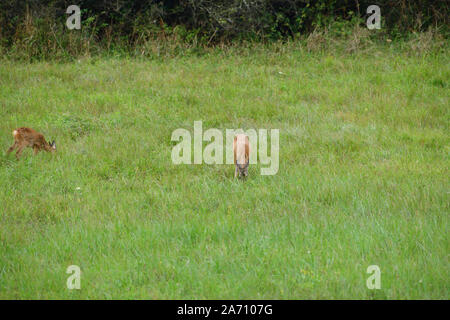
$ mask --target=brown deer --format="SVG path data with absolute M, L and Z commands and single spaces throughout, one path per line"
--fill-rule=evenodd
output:
M 14 143 L 7 151 L 8 154 L 17 148 L 16 154 L 16 158 L 19 159 L 19 157 L 25 147 L 32 147 L 35 155 L 42 149 L 48 152 L 52 152 L 56 151 L 56 146 L 55 141 L 51 142 L 47 142 L 42 134 L 30 128 L 23 127 L 13 130 Z
M 250 151 L 249 140 L 248 136 L 244 134 L 238 134 L 234 137 L 233 146 L 234 155 L 235 171 L 235 179 L 239 173 L 239 177 L 248 177 L 249 157 Z

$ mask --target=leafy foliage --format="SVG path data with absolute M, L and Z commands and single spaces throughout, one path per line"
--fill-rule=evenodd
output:
M 108 0 L 101 1 L 89 0 L 76 1 L 82 12 L 82 30 L 68 30 L 65 25 L 67 7 L 74 3 L 70 0 L 1 0 L 0 5 L 0 52 L 6 52 L 15 57 L 36 58 L 62 56 L 77 56 L 94 54 L 105 50 L 126 51 L 138 51 L 150 41 L 162 42 L 170 40 L 179 44 L 191 46 L 221 44 L 241 39 L 262 41 L 295 38 L 312 32 L 318 28 L 326 28 L 333 24 L 336 34 L 346 34 L 354 27 L 348 28 L 348 22 L 362 24 L 367 16 L 366 9 L 369 5 L 373 4 L 373 0 L 316 0 L 180 0 L 158 1 Z M 376 3 L 381 7 L 383 30 L 397 37 L 409 31 L 426 31 L 430 26 L 443 28 L 445 34 L 448 30 L 448 2 L 444 0 L 430 1 L 422 0 L 411 2 L 392 0 L 383 0 Z

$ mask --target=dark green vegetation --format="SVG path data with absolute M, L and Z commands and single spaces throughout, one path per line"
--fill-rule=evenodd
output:
M 177 55 L 188 52 L 201 53 L 204 48 L 217 45 L 221 46 L 248 41 L 264 42 L 294 40 L 305 38 L 315 30 L 331 30 L 333 37 L 347 36 L 355 25 L 364 26 L 368 15 L 366 11 L 369 5 L 380 5 L 382 29 L 372 33 L 373 40 L 383 39 L 387 36 L 394 40 L 407 37 L 413 32 L 424 32 L 434 28 L 448 38 L 449 1 L 443 0 L 426 1 L 386 0 L 377 1 L 367 0 L 208 0 L 137 1 L 133 0 L 79 0 L 75 2 L 70 0 L 1 0 L 0 5 L 0 53 L 13 59 L 32 60 L 38 59 L 67 60 L 83 56 L 101 55 L 126 56 L 144 56 L 155 57 L 168 54 Z M 82 30 L 68 30 L 65 23 L 68 16 L 65 11 L 71 4 L 76 4 L 81 8 L 82 18 Z

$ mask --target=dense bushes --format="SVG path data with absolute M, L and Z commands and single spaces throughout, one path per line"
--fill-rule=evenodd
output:
M 346 36 L 357 25 L 362 26 L 366 18 L 366 8 L 373 3 L 381 6 L 382 20 L 382 33 L 396 38 L 412 31 L 427 31 L 430 27 L 437 28 L 445 35 L 448 30 L 448 2 L 444 0 L 426 1 L 386 0 L 382 1 L 362 0 L 183 0 L 156 1 L 122 0 L 28 0 L 24 1 L 10 0 L 1 0 L 0 5 L 0 47 L 3 53 L 16 57 L 24 57 L 77 56 L 87 54 L 94 54 L 101 51 L 132 52 L 137 54 L 158 53 L 165 50 L 175 50 L 227 43 L 238 40 L 266 41 L 284 39 L 295 39 L 310 34 L 317 37 L 317 30 L 332 30 L 338 36 Z M 67 18 L 66 9 L 71 4 L 77 4 L 82 10 L 82 29 L 69 31 L 64 25 Z M 155 48 L 155 41 L 159 42 Z

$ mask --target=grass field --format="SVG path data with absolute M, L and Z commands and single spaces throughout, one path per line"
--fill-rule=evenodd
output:
M 448 54 L 413 55 L 386 47 L 350 55 L 335 53 L 308 53 L 300 48 L 286 46 L 227 52 L 213 51 L 204 55 L 152 60 L 101 58 L 65 63 L 27 63 L 2 61 L 0 67 L 0 293 L 0 299 L 132 299 L 303 299 L 326 298 L 371 299 L 450 298 L 449 255 L 449 92 L 450 67 Z M 192 129 L 195 120 L 203 120 L 203 128 L 280 129 L 280 169 L 275 176 L 260 176 L 259 165 L 250 166 L 250 177 L 244 182 L 233 179 L 233 165 L 174 165 L 171 161 L 171 133 L 178 128 Z M 56 140 L 58 153 L 33 155 L 29 148 L 19 161 L 5 152 L 12 143 L 12 129 L 27 125 Z M 81 266 L 81 290 L 69 290 L 66 286 L 68 265 Z M 369 290 L 366 285 L 368 265 L 378 265 L 381 271 L 381 290 Z

